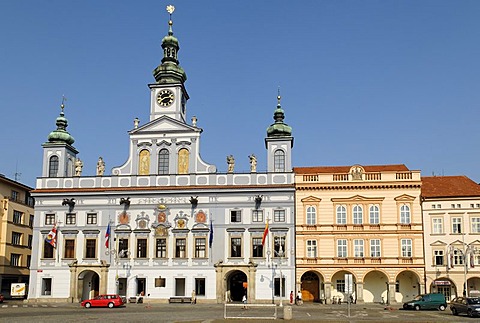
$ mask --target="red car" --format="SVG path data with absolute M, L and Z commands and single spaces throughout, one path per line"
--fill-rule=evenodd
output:
M 84 308 L 97 307 L 110 307 L 108 308 L 119 307 L 123 305 L 124 305 L 124 301 L 121 296 L 114 294 L 109 294 L 105 295 L 99 295 L 93 298 L 94 299 L 83 300 L 80 305 L 86 307 Z

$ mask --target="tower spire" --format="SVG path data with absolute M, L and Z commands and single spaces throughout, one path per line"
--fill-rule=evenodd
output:
M 155 79 L 158 84 L 168 84 L 183 83 L 187 80 L 186 74 L 179 64 L 178 58 L 179 44 L 178 39 L 174 36 L 172 26 L 173 26 L 172 15 L 175 9 L 174 5 L 168 5 L 166 9 L 169 14 L 169 22 L 168 20 L 169 27 L 168 34 L 163 38 L 162 43 L 163 52 L 164 54 L 160 64 L 153 72 Z

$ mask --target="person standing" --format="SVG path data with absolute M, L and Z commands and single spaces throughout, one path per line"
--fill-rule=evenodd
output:
M 290 296 L 290 304 L 293 304 L 294 302 L 294 293 L 295 292 L 291 291 Z
M 192 290 L 191 299 L 191 304 L 196 304 L 196 294 L 195 290 Z
M 243 308 L 243 309 L 247 309 L 247 298 L 245 293 L 242 298 Z

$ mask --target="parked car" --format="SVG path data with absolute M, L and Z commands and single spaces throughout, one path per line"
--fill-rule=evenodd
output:
M 408 301 L 403 304 L 403 309 L 412 309 L 416 310 L 427 309 L 437 309 L 443 311 L 446 309 L 447 305 L 446 300 L 444 295 L 440 293 L 433 293 L 429 294 L 419 295 L 412 300 Z
M 470 317 L 480 316 L 480 297 L 457 297 L 450 302 L 450 308 L 453 315 L 458 315 L 462 313 L 466 313 Z
M 105 295 L 99 295 L 93 298 L 94 299 L 83 300 L 80 305 L 86 307 L 84 308 L 97 307 L 107 307 L 111 308 L 116 307 L 123 306 L 125 303 L 122 297 L 117 294 L 109 294 Z
M 4 297 L 1 293 L 0 295 L 0 303 L 3 303 L 4 301 Z

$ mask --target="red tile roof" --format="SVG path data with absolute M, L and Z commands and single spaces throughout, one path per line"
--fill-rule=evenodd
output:
M 421 195 L 426 198 L 453 197 L 471 197 L 476 196 L 480 197 L 480 185 L 479 185 L 469 178 L 465 176 L 434 176 L 432 177 L 422 177 L 422 184 Z
M 293 169 L 295 173 L 300 174 L 307 174 L 330 173 L 348 173 L 353 165 L 351 166 L 329 166 L 307 167 L 296 167 Z M 410 171 L 404 164 L 399 164 L 397 165 L 359 165 L 364 168 L 365 172 L 372 172 L 393 171 Z

